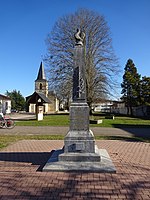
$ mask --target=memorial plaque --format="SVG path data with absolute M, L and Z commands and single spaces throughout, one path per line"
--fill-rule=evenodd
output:
M 84 143 L 83 143 L 79 142 L 81 143 L 76 143 L 76 151 L 81 151 L 85 150 L 85 146 Z

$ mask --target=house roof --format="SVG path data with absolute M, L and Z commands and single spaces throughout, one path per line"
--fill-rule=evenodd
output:
M 0 99 L 3 100 L 11 100 L 10 97 L 0 94 Z
M 34 92 L 34 93 L 26 98 L 27 99 L 27 103 L 33 103 L 33 104 L 37 103 L 40 98 L 42 102 L 45 103 L 53 103 L 48 99 L 50 98 L 47 98 L 45 94 L 37 92 Z
M 39 80 L 46 80 L 45 71 L 44 70 L 44 66 L 42 62 L 41 62 L 38 74 L 36 81 Z
M 113 100 L 105 99 L 97 98 L 94 103 L 111 103 L 109 102 L 113 103 L 114 101 Z

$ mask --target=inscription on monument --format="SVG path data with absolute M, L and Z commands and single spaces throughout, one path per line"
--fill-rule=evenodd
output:
M 84 59 L 84 48 L 80 47 L 81 46 L 76 46 L 75 49 L 75 53 L 74 57 L 75 61 L 74 62 L 73 79 L 73 101 L 79 101 L 86 102 L 86 95 L 85 78 L 85 63 L 83 57 Z
M 85 146 L 84 143 L 76 143 L 76 151 L 81 151 L 85 150 Z
M 79 67 L 77 67 L 74 69 L 73 80 L 74 80 L 73 83 L 73 90 L 74 98 L 79 98 Z
M 79 130 L 83 131 L 81 130 L 88 131 L 89 129 L 89 111 L 88 106 L 71 106 L 70 109 L 70 119 L 71 121 L 70 126 L 70 130 L 76 130 L 81 131 Z

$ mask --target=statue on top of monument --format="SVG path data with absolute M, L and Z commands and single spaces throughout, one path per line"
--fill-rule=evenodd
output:
M 82 33 L 80 29 L 77 29 L 77 31 L 74 36 L 76 40 L 76 45 L 80 45 L 83 46 L 83 42 L 85 37 L 85 33 L 83 31 Z

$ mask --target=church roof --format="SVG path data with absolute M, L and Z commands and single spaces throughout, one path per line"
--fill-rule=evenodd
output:
M 44 70 L 44 66 L 42 62 L 41 62 L 38 74 L 36 81 L 39 80 L 46 80 L 45 71 Z
M 41 99 L 43 103 L 51 103 L 51 100 L 50 102 L 49 98 L 46 97 L 45 94 L 37 92 L 34 92 L 34 93 L 26 98 L 27 102 L 30 103 L 37 103 L 39 98 Z

